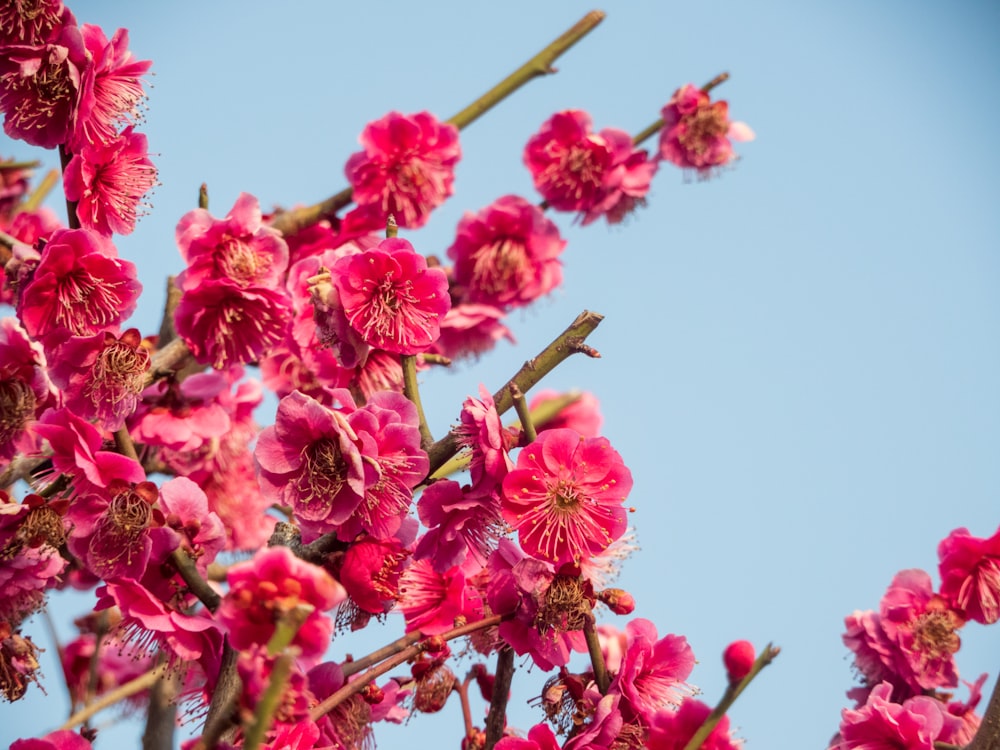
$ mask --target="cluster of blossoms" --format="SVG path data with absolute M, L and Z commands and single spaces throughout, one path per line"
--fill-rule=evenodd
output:
M 17 701 L 37 677 L 37 648 L 22 630 L 53 587 L 92 591 L 96 603 L 61 656 L 74 704 L 169 671 L 190 716 L 207 716 L 202 744 L 221 747 L 357 748 L 370 742 L 373 723 L 438 711 L 474 679 L 504 728 L 504 698 L 514 655 L 552 675 L 538 700 L 544 719 L 525 733 L 474 727 L 467 705 L 463 749 L 680 750 L 712 714 L 688 682 L 696 659 L 687 640 L 636 616 L 621 629 L 596 623 L 601 608 L 626 617 L 637 607 L 629 593 L 608 584 L 633 545 L 628 520 L 632 474 L 605 436 L 595 398 L 539 392 L 526 411 L 556 410 L 535 424 L 504 426 L 496 403 L 518 389 L 466 397 L 451 433 L 434 443 L 416 397 L 415 370 L 486 352 L 509 333 L 501 318 L 555 290 L 562 280 L 561 255 L 566 245 L 546 208 L 616 224 L 644 200 L 662 161 L 706 175 L 734 160 L 731 141 L 753 136 L 704 90 L 683 86 L 663 109 L 659 151 L 652 157 L 617 128 L 593 132 L 590 117 L 579 109 L 556 113 L 525 146 L 524 161 L 544 202 L 507 194 L 460 221 L 444 267 L 394 231 L 421 227 L 451 192 L 460 151 L 457 126 L 430 115 L 391 113 L 367 126 L 345 168 L 355 208 L 298 226 L 283 212 L 265 216 L 256 197 L 243 193 L 222 219 L 202 207 L 181 216 L 174 236 L 184 266 L 160 337 L 124 327 L 141 294 L 134 264 L 119 257 L 110 236 L 130 233 L 157 176 L 135 127 L 150 63 L 131 59 L 124 29 L 111 36 L 77 20 L 58 0 L 24 0 L 0 8 L 0 104 L 6 134 L 37 147 L 60 149 L 70 226 L 28 200 L 29 176 L 15 161 L 0 169 L 3 293 L 14 314 L 0 322 L 0 690 Z M 867 690 L 842 726 L 842 747 L 852 747 L 866 721 L 887 718 L 932 740 L 959 741 L 975 729 L 974 704 L 946 704 L 926 692 L 956 685 L 954 630 L 967 619 L 997 620 L 997 542 L 955 533 L 942 546 L 942 592 L 934 595 L 924 577 L 908 571 L 895 581 L 880 611 L 848 620 Z M 384 657 L 349 658 L 333 634 L 363 627 L 393 611 L 403 616 L 409 672 L 380 682 L 362 671 Z M 469 635 L 468 653 L 497 658 L 497 673 L 478 663 L 461 685 L 450 668 L 451 639 Z M 759 665 L 751 645 L 737 641 L 723 655 L 733 691 Z M 11 747 L 88 748 L 94 732 L 61 731 Z M 279 398 L 273 424 L 260 430 L 253 418 L 267 388 Z M 701 746 L 721 750 L 737 748 L 724 717 Z M 20 502 L 6 490 L 20 480 L 30 487 Z M 575 653 L 591 655 L 589 668 L 571 667 Z M 454 455 L 466 482 L 444 469 Z M 129 699 L 140 708 L 148 696 L 136 688 Z
M 897 747 L 909 750 L 932 750 L 935 742 L 964 746 L 973 739 L 982 719 L 975 713 L 987 675 L 983 674 L 973 683 L 966 683 L 971 696 L 964 702 L 953 700 L 951 691 L 960 685 L 954 657 L 960 646 L 959 630 L 970 620 L 989 625 L 1000 620 L 1000 528 L 991 538 L 977 538 L 962 527 L 955 530 L 938 545 L 940 589 L 935 592 L 930 575 L 920 569 L 899 571 L 883 596 L 878 610 L 856 611 L 845 618 L 844 642 L 854 654 L 854 666 L 864 683 L 847 694 L 857 703 L 853 709 L 843 709 L 840 731 L 831 744 L 831 750 L 877 747 Z

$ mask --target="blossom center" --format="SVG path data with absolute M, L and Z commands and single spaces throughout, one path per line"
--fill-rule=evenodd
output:
M 948 658 L 960 648 L 960 638 L 955 631 L 956 624 L 954 616 L 950 611 L 937 610 L 924 613 L 916 621 L 913 633 L 916 645 L 920 651 L 932 658 Z
M 254 283 L 267 268 L 266 259 L 255 253 L 250 245 L 239 238 L 233 237 L 227 237 L 220 245 L 220 258 L 219 262 L 226 276 L 242 284 Z
M 545 594 L 545 603 L 539 610 L 535 618 L 535 624 L 539 631 L 543 633 L 551 629 L 561 632 L 581 630 L 590 614 L 591 609 L 580 578 L 566 575 L 556 575 Z
M 571 513 L 577 510 L 584 502 L 584 497 L 577 486 L 571 482 L 559 481 L 549 493 L 554 509 L 567 513 Z
M 699 154 L 704 154 L 716 140 L 727 135 L 729 126 L 726 114 L 715 106 L 699 107 L 694 114 L 684 120 L 685 128 L 678 134 L 678 140 L 684 148 Z
M 346 480 L 347 467 L 338 443 L 334 439 L 327 438 L 312 443 L 306 450 L 304 456 L 304 471 L 299 486 L 301 493 L 300 503 L 308 505 L 317 500 L 324 500 L 328 502 L 340 491 Z
M 117 341 L 106 347 L 100 352 L 93 367 L 93 377 L 86 392 L 96 406 L 104 399 L 109 399 L 114 406 L 142 392 L 145 373 L 149 365 L 149 357 L 146 351 L 129 345 L 121 341 Z
M 6 444 L 16 436 L 22 429 L 25 423 L 34 413 L 36 405 L 36 397 L 31 387 L 20 379 L 0 381 L 0 445 Z
M 512 280 L 517 279 L 526 265 L 526 249 L 524 243 L 508 238 L 503 238 L 484 246 L 476 255 L 472 274 L 474 285 L 489 293 L 496 293 L 505 290 Z

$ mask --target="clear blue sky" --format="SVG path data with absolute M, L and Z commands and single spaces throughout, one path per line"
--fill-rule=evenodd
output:
M 724 688 L 720 652 L 734 638 L 776 642 L 784 652 L 734 708 L 730 718 L 749 750 L 825 748 L 854 681 L 840 636 L 844 614 L 874 607 L 896 571 L 912 566 L 936 573 L 936 543 L 957 526 L 987 537 L 1000 525 L 1000 285 L 997 124 L 1000 120 L 1000 6 L 990 2 L 675 3 L 608 0 L 606 22 L 558 62 L 559 74 L 534 82 L 464 133 L 455 195 L 422 230 L 405 234 L 422 253 L 443 255 L 461 215 L 511 191 L 535 198 L 519 155 L 528 136 L 557 109 L 586 108 L 597 124 L 636 131 L 653 121 L 676 86 L 731 72 L 719 95 L 758 133 L 733 171 L 701 184 L 665 167 L 654 182 L 648 206 L 623 227 L 575 227 L 567 216 L 555 217 L 567 239 L 564 286 L 550 298 L 509 320 L 520 346 L 503 345 L 476 366 L 426 376 L 425 397 L 434 434 L 443 434 L 480 381 L 494 389 L 586 307 L 607 315 L 591 342 L 603 359 L 572 361 L 549 378 L 553 387 L 586 387 L 601 397 L 607 435 L 632 470 L 640 551 L 627 562 L 620 580 L 662 632 L 685 634 L 699 659 L 692 678 L 712 703 Z M 182 270 L 172 229 L 207 181 L 213 210 L 223 215 L 243 190 L 269 205 L 316 201 L 344 187 L 342 167 L 365 123 L 393 109 L 450 116 L 590 10 L 576 2 L 288 2 L 120 3 L 90 0 L 74 6 L 80 21 L 131 29 L 134 53 L 155 62 L 146 132 L 162 176 L 151 213 L 118 247 L 138 267 L 147 290 L 134 321 L 147 334 L 158 329 L 165 274 Z M 56 726 L 66 704 L 51 650 L 44 663 L 49 696 L 0 707 L 0 744 Z M 375 735 L 383 748 L 458 745 L 462 725 L 448 710 Z M 964 678 L 1000 669 L 1000 632 L 971 624 L 957 659 Z M 511 722 L 525 730 L 541 717 L 524 703 L 537 692 L 538 671 L 515 675 Z M 128 724 L 97 747 L 129 747 L 138 730 Z M 393 618 L 367 645 L 394 639 L 402 624 Z M 33 158 L 31 148 L 4 141 L 2 155 Z M 346 636 L 333 644 L 338 654 L 367 650 Z M 53 605 L 67 622 L 83 600 Z M 46 642 L 40 620 L 31 630 Z

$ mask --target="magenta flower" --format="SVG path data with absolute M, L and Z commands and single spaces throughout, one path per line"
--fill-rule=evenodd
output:
M 232 423 L 226 409 L 220 401 L 220 395 L 224 392 L 228 393 L 231 383 L 226 374 L 215 370 L 195 374 L 178 383 L 172 379 L 159 380 L 142 392 L 142 401 L 130 422 L 132 435 L 135 440 L 151 447 L 160 447 L 185 454 L 200 453 L 209 441 L 222 437 L 231 429 Z
M 874 687 L 865 705 L 857 709 L 843 709 L 840 727 L 840 741 L 833 746 L 833 750 L 894 750 L 898 748 L 909 750 L 933 750 L 934 743 L 943 728 L 943 710 L 940 702 L 931 697 L 919 696 L 910 698 L 901 703 L 891 702 L 892 686 L 884 682 Z
M 314 606 L 291 642 L 300 648 L 305 664 L 315 665 L 329 644 L 333 628 L 331 620 L 325 613 L 346 599 L 346 591 L 324 569 L 295 557 L 288 548 L 279 546 L 262 550 L 252 560 L 231 566 L 227 576 L 230 588 L 216 614 L 221 622 L 228 628 L 230 641 L 235 649 L 248 649 L 255 645 L 266 645 L 274 633 L 277 622 L 301 604 Z
M 178 278 L 177 284 L 185 291 L 195 290 L 206 281 L 227 280 L 236 287 L 253 289 L 259 287 L 277 291 L 288 268 L 289 254 L 287 245 L 278 231 L 264 224 L 258 200 L 251 194 L 241 193 L 230 212 L 222 219 L 216 219 L 205 209 L 195 209 L 184 215 L 177 226 L 175 234 L 177 245 L 188 267 Z
M 454 566 L 465 566 L 466 561 L 477 569 L 483 566 L 502 533 L 499 503 L 495 497 L 477 495 L 466 491 L 453 480 L 443 479 L 432 484 L 423 491 L 417 504 L 420 521 L 428 530 L 419 540 L 414 553 L 416 559 L 429 559 L 436 571 L 443 572 Z
M 114 479 L 106 490 L 93 492 L 75 497 L 66 515 L 71 528 L 68 544 L 70 551 L 95 574 L 106 579 L 141 579 L 148 565 L 162 563 L 179 544 L 179 538 L 173 530 L 164 526 L 162 513 L 154 507 L 158 497 L 157 487 L 149 481 L 134 483 Z
M 135 410 L 150 363 L 150 356 L 137 329 L 131 328 L 120 336 L 110 332 L 99 333 L 92 336 L 70 338 L 55 349 L 51 374 L 54 383 L 62 392 L 65 407 L 88 419 L 95 419 L 106 429 L 114 431 L 122 427 L 127 419 Z
M 33 428 L 43 439 L 47 440 L 52 450 L 51 460 L 54 475 L 62 474 L 68 476 L 74 489 L 80 494 L 107 489 L 115 479 L 131 482 L 145 481 L 145 473 L 138 462 L 111 450 L 102 450 L 104 438 L 100 430 L 68 409 L 48 409 Z
M 600 554 L 625 532 L 627 511 L 623 504 L 632 486 L 632 476 L 620 457 L 605 438 L 584 438 L 570 428 L 543 431 L 535 441 L 520 451 L 515 469 L 505 477 L 502 488 L 502 507 L 504 519 L 518 532 L 520 544 L 528 554 L 557 565 L 576 562 Z
M 92 743 L 73 730 L 57 730 L 37 739 L 23 739 L 15 740 L 10 746 L 9 750 L 92 750 Z
M 43 44 L 52 40 L 65 25 L 75 25 L 75 18 L 61 0 L 37 0 L 33 2 L 18 2 L 6 3 L 0 6 L 0 45 L 29 44 L 27 45 Z
M 399 582 L 404 561 L 409 557 L 409 551 L 396 539 L 380 540 L 367 536 L 351 545 L 344 554 L 336 574 L 350 596 L 353 603 L 364 612 L 379 615 L 388 611 L 399 597 Z
M 492 349 L 501 338 L 516 343 L 513 334 L 501 321 L 505 314 L 502 309 L 489 305 L 460 303 L 452 306 L 440 324 L 440 335 L 429 351 L 436 353 L 453 360 L 471 357 L 475 358 Z
M 545 420 L 536 426 L 542 429 L 572 428 L 585 437 L 597 437 L 600 433 L 603 422 L 603 418 L 599 410 L 599 402 L 595 395 L 589 391 L 563 393 L 550 389 L 544 389 L 537 392 L 529 402 L 529 408 L 533 412 L 537 409 L 544 409 L 546 403 L 569 397 L 576 398 L 562 408 L 554 418 Z
M 66 198 L 77 203 L 76 214 L 82 226 L 109 237 L 113 233 L 127 235 L 133 231 L 141 208 L 146 207 L 142 200 L 144 195 L 157 184 L 157 170 L 149 158 L 146 137 L 130 128 L 102 143 L 84 145 L 70 160 L 64 171 L 64 186 Z
M 438 338 L 441 321 L 450 307 L 447 278 L 440 268 L 429 268 L 425 258 L 417 253 L 408 241 L 391 237 L 368 251 L 343 257 L 333 266 L 332 273 L 344 312 L 351 326 L 372 347 L 400 354 L 415 354 L 428 348 Z
M 29 340 L 27 334 L 14 318 L 2 318 L 0 322 L 0 415 L 0 466 L 27 446 L 25 431 L 29 424 L 54 398 L 55 391 L 46 373 L 46 359 L 40 345 Z
M 755 650 L 751 642 L 744 640 L 739 640 L 729 643 L 723 653 L 723 662 L 725 666 L 728 680 L 732 684 L 740 682 L 751 670 L 756 658 Z
M 159 491 L 159 507 L 164 517 L 164 525 L 174 530 L 180 540 L 181 547 L 194 559 L 197 568 L 204 576 L 208 566 L 225 546 L 227 533 L 219 516 L 209 509 L 208 499 L 203 490 L 187 477 L 178 476 L 163 483 Z
M 646 745 L 647 750 L 682 750 L 705 721 L 711 712 L 711 707 L 693 698 L 687 697 L 676 711 L 669 709 L 661 709 L 653 717 Z M 731 738 L 729 730 L 729 717 L 724 715 L 709 735 L 700 746 L 700 750 L 739 750 L 740 744 Z
M 37 546 L 15 545 L 9 549 L 0 548 L 0 588 L 0 625 L 4 622 L 16 625 L 42 607 L 46 590 L 56 583 L 65 569 L 68 562 L 49 544 L 41 544 Z M 9 504 L 3 503 L 0 507 L 0 513 L 4 513 L 4 506 Z
M 620 221 L 626 213 L 640 203 L 648 190 L 656 166 L 646 161 L 645 151 L 634 151 L 629 133 L 613 128 L 606 128 L 597 133 L 592 132 L 591 116 L 582 110 L 566 110 L 556 114 L 542 125 L 540 131 L 530 138 L 525 148 L 523 158 L 531 174 L 536 188 L 550 206 L 558 210 L 580 212 L 585 224 L 605 214 L 610 224 Z
M 89 230 L 58 230 L 52 233 L 41 254 L 41 259 L 30 281 L 20 291 L 17 308 L 18 315 L 29 334 L 42 341 L 52 334 L 86 336 L 114 328 L 134 311 L 141 288 L 133 263 L 117 258 L 117 252 L 109 240 Z
M 138 105 L 146 98 L 141 79 L 151 67 L 151 62 L 134 60 L 128 48 L 128 30 L 119 28 L 109 42 L 100 27 L 84 23 L 80 28 L 87 53 L 92 59 L 81 75 L 79 104 L 74 133 L 70 141 L 70 148 L 78 153 L 90 145 L 98 146 L 114 142 L 120 126 L 134 123 L 139 117 Z M 143 138 L 142 151 L 145 157 L 145 142 Z
M 234 365 L 256 362 L 265 352 L 283 339 L 290 315 L 289 301 L 286 293 L 263 287 L 243 288 L 225 279 L 202 281 L 197 287 L 184 293 L 176 312 L 175 322 L 177 333 L 186 343 L 198 361 L 220 369 Z
M 451 124 L 441 123 L 427 111 L 406 116 L 394 110 L 381 119 L 367 124 L 360 138 L 363 150 L 352 155 L 345 166 L 345 173 L 353 188 L 353 198 L 359 206 L 345 216 L 345 225 L 352 229 L 380 230 L 385 227 L 387 217 L 392 214 L 400 227 L 415 228 L 425 224 L 430 212 L 453 193 L 454 168 L 461 155 L 457 128 Z
M 346 416 L 298 392 L 293 392 L 279 403 L 274 425 L 261 431 L 255 451 L 262 491 L 266 497 L 291 507 L 296 517 L 318 536 L 332 530 L 347 520 L 364 497 L 366 486 L 374 480 L 375 466 L 364 462 L 356 434 Z
M 623 711 L 627 718 L 637 718 L 643 725 L 649 725 L 658 711 L 669 706 L 675 706 L 692 691 L 686 680 L 692 671 L 695 661 L 692 649 L 683 636 L 669 635 L 659 638 L 654 623 L 641 618 L 635 618 L 626 625 L 627 647 L 620 668 L 608 691 L 623 695 Z
M 430 561 L 418 560 L 408 567 L 400 578 L 399 587 L 400 596 L 398 604 L 406 619 L 406 632 L 419 631 L 426 636 L 446 632 L 454 627 L 456 619 L 467 614 L 466 587 L 465 577 L 459 568 L 453 567 L 441 573 L 435 571 Z
M 547 723 L 535 724 L 529 731 L 527 738 L 512 736 L 504 736 L 495 746 L 496 750 L 560 750 L 560 743 Z
M 514 466 L 509 454 L 516 444 L 516 437 L 503 427 L 492 396 L 484 385 L 480 384 L 479 390 L 480 398 L 467 397 L 463 404 L 460 421 L 452 430 L 458 445 L 471 451 L 470 471 L 473 489 L 477 495 L 488 496 L 496 493 L 500 485 Z
M 992 537 L 985 539 L 972 536 L 966 528 L 958 528 L 938 545 L 939 567 L 942 582 L 941 595 L 947 599 L 955 609 L 968 618 L 984 624 L 990 624 L 1000 620 L 1000 528 Z
M 664 125 L 660 132 L 660 157 L 682 168 L 696 169 L 703 176 L 708 176 L 713 168 L 724 166 L 737 158 L 733 150 L 731 140 L 744 141 L 754 140 L 755 134 L 745 123 L 729 121 L 727 101 L 711 102 L 709 95 L 691 84 L 687 84 L 676 91 L 662 111 Z
M 547 219 L 539 208 L 518 196 L 508 194 L 475 214 L 467 212 L 459 223 L 454 242 L 446 252 L 454 262 L 454 278 L 458 294 L 463 301 L 505 308 L 524 306 L 547 294 L 561 283 L 562 271 L 559 257 L 566 245 L 554 223 Z
M 36 45 L 15 44 L 5 48 L 0 58 L 0 108 L 5 114 L 4 131 L 11 138 L 24 141 L 31 145 L 50 149 L 66 143 L 70 137 L 77 108 L 82 71 L 86 66 L 86 52 L 80 31 L 74 24 L 62 27 L 57 37 L 49 42 Z

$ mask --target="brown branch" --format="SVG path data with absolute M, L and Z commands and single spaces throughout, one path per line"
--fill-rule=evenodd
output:
M 492 750 L 502 737 L 506 722 L 506 711 L 514 669 L 514 651 L 509 645 L 501 645 L 497 657 L 497 664 L 489 712 L 486 719 L 485 730 L 486 739 L 485 750 Z
M 1000 677 L 999 675 L 978 730 L 971 743 L 967 746 L 965 750 L 1000 750 Z

